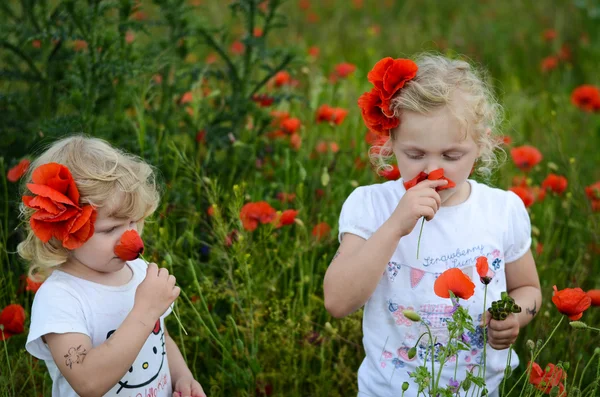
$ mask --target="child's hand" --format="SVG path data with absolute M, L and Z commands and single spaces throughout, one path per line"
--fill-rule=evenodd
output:
M 151 316 L 152 321 L 156 321 L 168 308 L 175 300 L 179 296 L 180 288 L 175 285 L 176 280 L 174 276 L 169 274 L 167 269 L 163 268 L 159 269 L 155 263 L 150 263 L 148 267 L 146 277 L 138 287 L 135 294 L 134 309 L 145 315 Z
M 491 318 L 491 313 L 486 312 L 488 322 L 488 342 L 493 349 L 500 350 L 506 349 L 515 342 L 520 330 L 520 325 L 516 315 L 513 313 L 509 314 L 505 320 L 495 320 Z
M 441 198 L 439 194 L 434 188 L 447 185 L 447 180 L 426 180 L 417 184 L 406 192 L 398 204 L 391 217 L 400 229 L 401 237 L 409 234 L 414 228 L 418 220 L 423 216 L 429 221 L 433 218 L 441 205 Z
M 183 376 L 177 380 L 173 394 L 173 397 L 207 397 L 203 390 L 201 386 L 193 377 L 189 377 Z

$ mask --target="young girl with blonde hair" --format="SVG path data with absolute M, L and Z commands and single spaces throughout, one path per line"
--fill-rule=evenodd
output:
M 461 351 L 442 369 L 440 386 L 458 387 L 468 372 L 483 367 L 484 353 L 483 333 L 487 331 L 486 389 L 490 395 L 497 395 L 509 354 L 513 355 L 511 365 L 516 368 L 519 359 L 509 349 L 522 327 L 529 323 L 541 305 L 540 284 L 531 250 L 530 221 L 523 203 L 515 194 L 468 179 L 474 169 L 488 175 L 496 163 L 494 152 L 499 140 L 495 135 L 501 110 L 483 79 L 467 62 L 426 54 L 416 60 L 384 58 L 367 75 L 374 88 L 359 98 L 363 118 L 370 131 L 379 134 L 381 143 L 370 152 L 379 165 L 394 154 L 402 179 L 356 188 L 344 203 L 339 220 L 339 248 L 326 273 L 324 281 L 325 307 L 335 317 L 343 317 L 364 306 L 363 321 L 363 340 L 366 356 L 358 371 L 359 396 L 418 396 L 418 387 L 410 373 L 425 363 L 431 369 L 431 355 L 439 366 L 439 357 L 430 351 L 427 337 L 419 339 L 426 330 L 422 323 L 412 322 L 402 314 L 405 309 L 414 310 L 429 327 L 440 347 L 448 341 L 447 323 L 455 309 L 451 302 L 433 293 L 435 281 L 445 270 L 457 268 L 474 280 L 479 280 L 476 269 L 477 258 L 486 257 L 495 274 L 487 289 L 487 306 L 505 291 L 525 310 L 502 321 L 482 317 L 485 286 L 479 282 L 471 299 L 461 302 L 474 320 L 475 331 L 464 336 L 472 344 L 469 351 Z M 426 179 L 442 171 L 445 178 Z M 417 349 L 414 356 L 407 353 L 414 345 Z M 422 217 L 427 220 L 420 235 Z M 404 393 L 402 386 L 406 381 L 409 387 Z
M 169 335 L 164 321 L 180 291 L 175 284 L 175 277 L 152 262 L 148 267 L 142 259 L 125 260 L 114 252 L 124 233 L 134 230 L 141 234 L 145 219 L 155 211 L 160 200 L 152 168 L 141 159 L 117 149 L 101 139 L 73 136 L 55 142 L 31 164 L 22 205 L 22 213 L 27 223 L 27 237 L 18 247 L 19 254 L 30 263 L 30 272 L 35 278 L 46 278 L 35 296 L 31 313 L 31 323 L 26 348 L 29 353 L 45 362 L 53 382 L 52 396 L 206 396 L 188 368 L 177 346 Z

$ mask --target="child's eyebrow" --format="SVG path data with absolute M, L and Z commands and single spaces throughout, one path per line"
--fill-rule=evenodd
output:
M 427 150 L 412 144 L 400 144 L 401 148 L 405 150 L 413 150 L 417 151 L 426 152 Z M 464 150 L 464 147 L 463 147 L 459 145 L 453 145 L 441 151 L 443 152 Z

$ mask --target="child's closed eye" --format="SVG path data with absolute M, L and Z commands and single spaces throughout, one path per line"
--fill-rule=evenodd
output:
M 456 161 L 461 159 L 462 157 L 462 155 L 458 154 L 444 154 L 443 156 L 445 160 L 452 161 Z

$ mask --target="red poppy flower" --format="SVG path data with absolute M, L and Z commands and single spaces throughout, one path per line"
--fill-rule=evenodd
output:
M 546 394 L 549 394 L 553 387 L 559 386 L 559 396 L 565 396 L 564 391 L 564 386 L 561 381 L 566 378 L 566 373 L 561 368 L 549 363 L 544 371 L 535 361 L 531 366 L 531 371 L 529 375 L 529 383 L 535 386 L 538 390 L 542 391 Z
M 316 58 L 319 56 L 320 52 L 320 51 L 319 47 L 315 46 L 311 46 L 308 50 L 309 57 L 310 56 L 314 58 Z
M 480 277 L 480 281 L 484 284 L 486 284 L 486 285 L 490 283 L 492 278 L 490 274 L 490 271 L 488 262 L 487 257 L 483 256 L 481 256 L 476 259 L 476 268 L 478 273 Z
M 560 176 L 552 173 L 550 173 L 542 183 L 541 187 L 546 190 L 549 189 L 558 194 L 562 194 L 566 190 L 567 186 L 567 180 L 564 176 Z
M 301 147 L 302 143 L 302 139 L 299 134 L 295 133 L 290 136 L 290 147 L 295 150 L 298 151 Z
M 258 227 L 259 223 L 264 224 L 272 222 L 276 216 L 276 210 L 264 201 L 254 202 L 245 204 L 240 211 L 240 219 L 245 230 L 254 231 Z
M 549 41 L 550 41 L 554 40 L 557 36 L 557 34 L 556 30 L 552 29 L 548 29 L 544 30 L 542 35 L 543 35 L 544 40 Z
M 335 66 L 335 74 L 340 78 L 346 78 L 356 70 L 356 66 L 352 64 L 348 63 L 341 63 Z
M 600 200 L 600 181 L 589 186 L 585 187 L 585 192 L 588 198 L 593 201 L 594 200 Z
M 232 54 L 239 55 L 243 54 L 245 50 L 245 45 L 240 41 L 234 41 L 231 45 L 230 50 Z
M 289 73 L 285 71 L 278 71 L 273 78 L 275 86 L 280 87 L 284 85 L 287 85 L 291 83 L 291 77 Z
M 280 227 L 293 224 L 297 215 L 299 211 L 291 209 L 290 210 L 286 210 L 279 214 L 275 220 L 275 226 L 276 228 L 280 228 Z
M 120 239 L 119 243 L 115 247 L 114 251 L 117 256 L 124 261 L 131 261 L 136 259 L 143 253 L 144 249 L 144 245 L 143 241 L 135 229 L 131 229 L 124 232 Z
M 275 98 L 266 94 L 257 94 L 253 95 L 252 100 L 257 103 L 262 107 L 267 107 L 274 103 Z
M 395 117 L 389 117 L 385 115 L 382 109 L 384 105 L 377 88 L 373 88 L 372 90 L 361 95 L 358 100 L 358 104 L 361 109 L 361 113 L 364 121 L 367 128 L 380 135 L 389 135 L 390 130 L 398 126 L 399 124 L 399 119 Z
M 182 96 L 179 101 L 179 104 L 184 104 L 192 102 L 193 98 L 193 95 L 191 91 L 186 91 Z
M 22 159 L 18 164 L 10 169 L 7 174 L 7 179 L 11 182 L 16 183 L 27 171 L 30 165 L 30 161 L 27 159 Z
M 316 120 L 317 123 L 324 122 L 330 122 L 339 125 L 343 122 L 348 113 L 348 111 L 342 108 L 335 108 L 325 104 L 317 109 Z
M 549 56 L 545 58 L 544 58 L 541 63 L 541 68 L 542 72 L 546 72 L 550 71 L 554 69 L 558 66 L 558 61 L 559 61 L 558 57 L 554 56 Z
M 535 197 L 531 189 L 527 187 L 518 186 L 514 186 L 508 189 L 518 195 L 521 199 L 526 207 L 530 207 L 534 202 L 535 201 Z
M 28 207 L 36 210 L 30 218 L 30 225 L 34 233 L 42 242 L 47 243 L 53 236 L 61 241 L 64 247 L 70 249 L 78 248 L 93 235 L 96 216 L 96 209 L 89 205 L 81 207 L 78 206 L 80 196 L 73 178 L 67 167 L 56 163 L 48 163 L 37 168 L 32 175 L 32 183 L 27 184 L 28 189 L 37 196 L 22 196 L 23 203 Z
M 312 231 L 312 235 L 318 240 L 324 239 L 330 233 L 331 229 L 331 228 L 326 222 L 323 222 L 319 223 L 315 226 L 314 227 Z
M 437 296 L 444 298 L 450 298 L 450 291 L 459 298 L 467 300 L 474 294 L 475 285 L 467 275 L 457 268 L 452 268 L 443 272 L 436 280 L 434 284 L 434 291 Z
M 579 288 L 566 288 L 559 291 L 556 286 L 553 286 L 554 291 L 552 301 L 560 312 L 568 316 L 571 321 L 579 320 L 582 316 L 583 312 L 589 308 L 591 304 L 591 297 Z
M 595 290 L 591 290 L 587 291 L 588 296 L 591 298 L 591 305 L 594 306 L 600 306 L 600 290 L 598 289 L 593 289 Z
M 581 85 L 573 91 L 571 96 L 571 100 L 574 105 L 587 112 L 591 112 L 600 111 L 600 89 L 592 85 Z
M 404 183 L 405 189 L 408 190 L 416 185 L 421 182 L 428 179 L 431 180 L 444 180 L 448 181 L 447 185 L 438 187 L 436 189 L 437 192 L 447 189 L 455 187 L 456 185 L 454 182 L 444 176 L 444 172 L 443 168 L 434 170 L 428 174 L 422 171 L 418 175 L 412 179 Z
M 406 59 L 393 59 L 390 57 L 386 57 L 375 64 L 372 70 L 368 73 L 367 78 L 380 92 L 382 100 L 389 101 L 399 89 L 403 87 L 406 82 L 412 79 L 417 75 L 418 67 L 412 60 Z
M 288 118 L 284 120 L 283 120 L 281 124 L 281 127 L 283 131 L 291 135 L 292 134 L 296 132 L 297 132 L 301 125 L 300 119 L 296 118 Z
M 279 200 L 283 203 L 288 203 L 294 201 L 296 197 L 296 194 L 294 193 L 279 192 L 276 196 L 278 200 Z
M 25 311 L 21 305 L 17 304 L 12 304 L 5 307 L 0 314 L 0 324 L 3 328 L 3 330 L 0 330 L 0 342 L 7 339 L 14 335 L 22 333 L 24 330 L 25 315 Z
M 366 134 L 365 135 L 365 142 L 369 145 L 384 145 L 388 138 L 384 137 L 377 133 L 371 130 L 367 130 Z
M 386 168 L 378 171 L 378 174 L 388 180 L 396 180 L 400 178 L 400 172 L 398 166 L 394 164 L 390 170 Z
M 511 149 L 511 156 L 514 162 L 517 167 L 524 171 L 528 171 L 536 165 L 541 162 L 543 157 L 540 151 L 536 148 L 532 146 L 524 145 L 525 146 L 516 147 Z
M 37 282 L 28 277 L 25 278 L 26 285 L 25 289 L 26 291 L 30 291 L 34 293 L 36 293 L 39 289 L 43 283 L 44 282 Z

